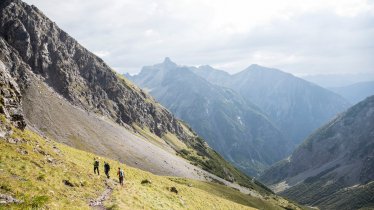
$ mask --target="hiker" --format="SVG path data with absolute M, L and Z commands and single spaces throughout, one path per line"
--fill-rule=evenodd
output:
M 100 175 L 99 172 L 99 160 L 96 158 L 94 158 L 94 174 L 95 172 L 95 175 L 97 170 L 97 174 Z
M 119 166 L 118 171 L 117 173 L 119 177 L 119 181 L 122 186 L 123 186 L 124 172 Z
M 110 167 L 109 163 L 105 162 L 104 163 L 104 170 L 106 175 L 108 179 L 110 178 L 109 171 L 110 171 Z

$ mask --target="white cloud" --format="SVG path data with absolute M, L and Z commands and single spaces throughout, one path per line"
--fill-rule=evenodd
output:
M 98 56 L 101 57 L 105 57 L 110 55 L 110 52 L 106 51 L 94 51 L 93 53 Z
M 157 1 L 145 0 L 111 0 L 105 1 L 93 0 L 89 1 L 71 0 L 60 1 L 56 0 L 26 0 L 26 2 L 34 4 L 61 27 L 85 46 L 100 56 L 110 65 L 120 67 L 119 71 L 129 71 L 133 73 L 140 70 L 143 65 L 150 65 L 161 61 L 168 55 L 178 63 L 189 65 L 208 64 L 232 72 L 240 71 L 253 63 L 279 68 L 296 74 L 312 74 L 324 72 L 374 71 L 374 60 L 370 57 L 374 52 L 372 38 L 374 34 L 374 1 L 360 0 L 261 0 L 161 0 Z

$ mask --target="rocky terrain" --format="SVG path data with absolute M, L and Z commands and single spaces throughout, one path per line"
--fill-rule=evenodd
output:
M 121 160 L 125 159 L 130 164 L 157 173 L 184 176 L 188 173 L 195 174 L 189 162 L 226 180 L 234 181 L 248 186 L 252 186 L 250 179 L 227 162 L 213 150 L 187 126 L 178 121 L 171 113 L 157 103 L 143 91 L 124 78 L 117 74 L 99 58 L 84 48 L 34 6 L 30 6 L 19 0 L 5 0 L 0 3 L 0 33 L 1 67 L 4 84 L 2 90 L 2 111 L 10 119 L 21 128 L 25 127 L 25 120 L 30 128 L 44 135 L 81 149 Z M 175 166 L 170 166 L 162 161 L 169 159 Z M 139 145 L 135 146 L 136 142 L 139 138 L 147 141 L 139 141 Z M 153 157 L 158 155 L 154 162 L 150 161 Z M 181 153 L 183 148 L 189 154 Z M 181 174 L 174 167 L 180 167 Z M 190 170 L 186 169 L 186 163 Z M 189 161 L 183 160 L 182 156 Z M 180 157 L 175 157 L 177 153 Z
M 10 119 L 14 124 L 15 125 L 20 128 L 24 128 L 25 124 L 21 107 L 21 95 L 17 84 L 9 74 L 7 70 L 5 70 L 5 66 L 1 62 L 0 65 L 0 83 L 1 89 L 0 100 L 0 113 L 4 114 L 6 118 Z
M 146 90 L 175 115 L 186 122 L 216 150 L 228 160 L 244 171 L 248 174 L 253 176 L 257 175 L 268 166 L 285 157 L 290 151 L 290 144 L 280 131 L 269 121 L 267 117 L 259 108 L 252 104 L 247 102 L 238 94 L 233 90 L 215 85 L 200 77 L 194 73 L 194 67 L 179 66 L 171 61 L 169 58 L 165 58 L 163 63 L 150 66 L 144 67 L 140 73 L 130 78 L 135 83 Z
M 29 66 L 32 72 L 42 77 L 46 83 L 52 87 L 55 91 L 63 96 L 73 104 L 81 107 L 87 110 L 94 111 L 111 118 L 120 124 L 124 123 L 129 124 L 136 123 L 142 126 L 147 126 L 151 131 L 160 135 L 168 131 L 175 133 L 182 138 L 186 138 L 180 126 L 170 113 L 153 102 L 148 102 L 144 99 L 148 98 L 143 92 L 117 76 L 102 60 L 84 48 L 66 33 L 60 29 L 36 8 L 25 4 L 19 1 L 4 1 L 1 4 L 1 29 L 0 34 L 6 42 L 16 50 L 22 61 Z
M 320 207 L 322 209 L 357 209 L 365 207 L 374 208 L 374 202 L 373 196 L 374 188 L 374 100 L 374 96 L 372 96 L 350 108 L 347 111 L 316 131 L 301 145 L 293 152 L 290 158 L 280 162 L 266 171 L 261 177 L 261 180 L 271 186 L 282 195 L 286 196 L 303 204 Z

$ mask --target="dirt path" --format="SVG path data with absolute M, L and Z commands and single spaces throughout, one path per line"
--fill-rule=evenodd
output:
M 116 184 L 113 180 L 109 179 L 106 179 L 105 181 L 105 185 L 106 187 L 102 194 L 97 198 L 95 200 L 91 200 L 89 203 L 89 205 L 92 209 L 99 210 L 106 210 L 106 209 L 103 204 L 103 202 L 109 198 L 113 191 L 113 186 L 117 185 Z

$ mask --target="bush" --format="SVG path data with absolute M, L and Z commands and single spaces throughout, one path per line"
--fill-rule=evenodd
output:
M 11 191 L 11 187 L 8 185 L 4 183 L 3 182 L 0 186 L 0 190 L 1 189 L 8 192 Z
M 48 196 L 43 195 L 41 196 L 36 196 L 32 198 L 31 203 L 32 208 L 40 208 L 42 207 L 48 202 L 49 198 Z
M 37 178 L 38 181 L 45 181 L 45 174 L 40 174 Z
M 190 154 L 190 151 L 189 151 L 185 149 L 181 149 L 180 152 L 182 155 L 187 156 Z

